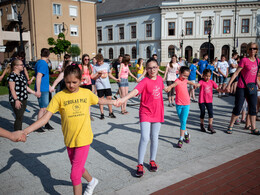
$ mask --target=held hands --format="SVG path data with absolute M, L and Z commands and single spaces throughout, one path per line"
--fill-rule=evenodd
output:
M 52 86 L 49 87 L 49 92 L 51 93 L 55 91 L 55 88 Z
M 223 89 L 223 91 L 225 91 L 227 93 L 231 92 L 230 91 L 230 86 L 228 85 L 227 84 L 226 88 Z
M 31 84 L 33 81 L 35 77 L 34 76 L 31 78 L 32 79 L 28 81 L 28 85 L 32 85 Z
M 12 136 L 11 134 L 10 140 L 14 142 L 20 142 L 18 141 L 25 142 L 26 142 L 27 136 L 24 131 L 19 130 L 19 131 L 12 132 Z
M 170 92 L 172 88 L 169 86 L 168 86 L 164 88 L 164 91 L 168 93 L 169 92 Z
M 41 92 L 40 91 L 36 91 L 35 94 L 36 97 L 39 98 L 41 97 Z
M 123 99 L 119 98 L 116 100 L 115 99 L 115 103 L 114 106 L 119 107 L 124 103 Z

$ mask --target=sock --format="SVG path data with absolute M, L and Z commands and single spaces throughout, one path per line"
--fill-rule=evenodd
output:
M 89 183 L 91 186 L 94 182 L 95 178 L 93 176 L 92 179 Z
M 184 137 L 182 136 L 181 135 L 180 140 L 183 141 Z
M 185 132 L 185 135 L 188 135 L 187 129 Z

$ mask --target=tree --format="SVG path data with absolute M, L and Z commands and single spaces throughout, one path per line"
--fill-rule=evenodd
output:
M 71 45 L 68 50 L 68 53 L 73 57 L 78 57 L 79 56 L 81 52 L 80 48 L 76 45 Z
M 50 52 L 55 54 L 55 56 L 56 54 L 59 60 L 61 55 L 61 54 L 65 53 L 71 45 L 71 42 L 65 39 L 65 35 L 63 33 L 59 33 L 58 38 L 56 41 L 52 37 L 48 38 L 48 43 L 50 46 L 54 46 L 49 48 Z

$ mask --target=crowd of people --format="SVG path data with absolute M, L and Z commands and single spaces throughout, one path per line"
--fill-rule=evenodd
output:
M 73 186 L 74 194 L 82 194 L 81 176 L 89 182 L 84 194 L 92 194 L 95 187 L 98 183 L 98 179 L 92 177 L 84 167 L 93 138 L 91 127 L 91 120 L 95 120 L 91 117 L 90 106 L 99 103 L 101 120 L 105 119 L 104 105 L 108 105 L 109 111 L 108 117 L 116 118 L 113 112 L 112 106 L 121 107 L 121 114 L 126 115 L 127 100 L 134 97 L 138 96 L 140 100 L 139 116 L 141 133 L 138 150 L 138 162 L 136 176 L 141 177 L 145 173 L 143 164 L 147 146 L 151 140 L 150 159 L 150 171 L 157 171 L 156 157 L 158 145 L 158 139 L 161 125 L 164 121 L 164 112 L 163 89 L 168 95 L 168 107 L 175 107 L 180 123 L 180 137 L 177 143 L 178 148 L 182 148 L 184 143 L 190 143 L 190 132 L 186 127 L 191 102 L 198 102 L 200 113 L 200 131 L 207 132 L 204 125 L 205 111 L 208 110 L 208 131 L 213 134 L 217 132 L 213 129 L 213 89 L 217 90 L 219 98 L 229 95 L 235 95 L 235 101 L 230 122 L 226 132 L 232 135 L 234 124 L 239 123 L 238 118 L 242 111 L 248 110 L 247 120 L 243 117 L 241 121 L 246 123 L 246 128 L 251 130 L 252 134 L 256 135 L 260 134 L 256 127 L 257 113 L 259 109 L 259 92 L 257 86 L 260 87 L 259 60 L 256 56 L 259 46 L 255 43 L 249 43 L 247 48 L 248 56 L 243 58 L 238 62 L 238 53 L 233 53 L 231 58 L 227 63 L 226 58 L 223 54 L 219 62 L 216 58 L 209 63 L 207 54 L 203 54 L 203 60 L 194 59 L 188 68 L 183 59 L 173 55 L 170 62 L 166 66 L 165 72 L 161 70 L 155 55 L 149 59 L 144 66 L 144 61 L 141 57 L 136 65 L 136 77 L 129 69 L 130 55 L 119 56 L 112 66 L 104 62 L 103 54 L 97 54 L 90 64 L 90 56 L 85 53 L 82 57 L 82 62 L 78 65 L 71 61 L 71 55 L 65 54 L 63 63 L 58 70 L 60 74 L 50 87 L 48 63 L 50 52 L 45 47 L 41 51 L 41 58 L 35 66 L 35 73 L 36 79 L 35 90 L 31 90 L 28 86 L 30 79 L 22 74 L 24 70 L 24 64 L 21 59 L 14 59 L 11 64 L 8 78 L 9 94 L 9 100 L 16 117 L 14 127 L 14 132 L 10 132 L 0 127 L 0 136 L 8 138 L 13 141 L 26 141 L 26 136 L 33 131 L 43 132 L 47 129 L 53 129 L 48 122 L 54 113 L 59 112 L 61 116 L 61 123 L 64 139 L 71 165 L 71 178 Z M 22 117 L 27 104 L 28 92 L 36 96 L 40 107 L 36 122 L 22 130 Z M 129 75 L 135 79 L 138 84 L 132 91 L 128 93 L 128 79 Z M 115 80 L 119 86 L 113 100 L 110 79 Z M 198 100 L 196 100 L 195 91 L 198 87 L 199 92 Z M 56 94 L 51 99 L 50 92 L 54 92 L 56 87 Z M 160 71 L 165 76 L 159 76 Z M 115 76 L 111 73 L 115 70 Z M 195 81 L 198 74 L 198 82 Z M 9 73 L 6 70 L 3 74 Z M 230 74 L 230 80 L 227 79 Z

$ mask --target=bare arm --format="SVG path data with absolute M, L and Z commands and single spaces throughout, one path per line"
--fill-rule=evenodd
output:
M 29 81 L 30 81 L 29 75 L 27 70 L 25 66 L 24 68 L 24 72 L 28 82 Z
M 25 142 L 26 140 L 26 136 L 23 131 L 20 131 L 10 132 L 2 128 L 0 128 L 0 137 L 8 138 L 10 140 L 14 142 L 21 141 Z
M 41 97 L 41 93 L 40 89 L 41 85 L 41 81 L 43 74 L 38 72 L 37 74 L 36 81 L 36 86 L 37 90 L 35 96 L 36 94 L 36 97 L 40 98 Z
M 129 68 L 129 74 L 132 78 L 133 77 L 136 81 L 137 79 L 132 73 Z
M 125 96 L 123 98 L 119 98 L 116 103 L 118 107 L 119 106 L 121 105 L 129 99 L 136 96 L 139 92 L 137 89 L 135 89 L 133 90 Z
M 52 88 L 55 89 L 55 88 L 58 84 L 64 77 L 64 72 L 61 72 L 55 80 L 52 85 Z
M 45 125 L 50 119 L 53 114 L 54 113 L 49 112 L 48 110 L 41 118 L 28 127 L 24 129 L 24 132 L 26 135 L 32 132 Z
M 196 73 L 202 77 L 202 74 L 197 70 L 196 69 Z
M 108 75 L 109 77 L 110 78 L 116 81 L 117 82 L 120 80 L 118 79 L 113 76 L 111 72 L 110 71 Z
M 35 95 L 35 91 L 33 90 L 28 86 L 27 87 L 27 91 L 30 93 Z
M 237 77 L 243 68 L 242 67 L 238 67 L 236 71 L 232 76 L 228 83 L 226 88 L 226 92 L 229 92 L 230 91 L 230 87 L 235 78 Z
M 167 66 L 165 72 L 163 79 L 164 82 L 166 79 L 166 77 L 168 73 L 169 66 Z
M 109 104 L 113 105 L 116 105 L 116 101 L 114 100 L 110 100 L 103 98 L 99 98 L 98 104 L 103 105 L 111 105 Z

